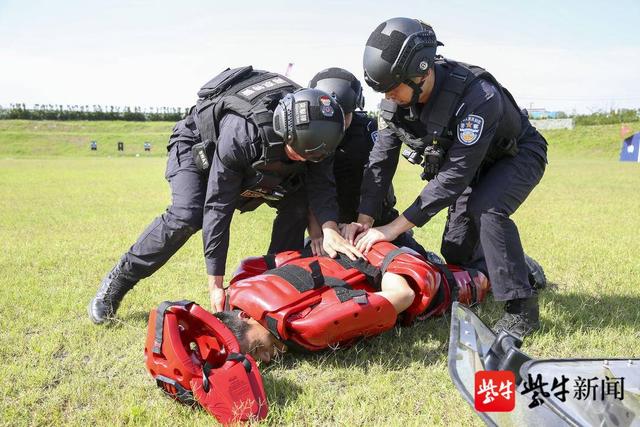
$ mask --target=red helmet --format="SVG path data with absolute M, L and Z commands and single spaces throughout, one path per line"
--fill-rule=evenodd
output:
M 261 376 L 254 360 L 251 356 L 242 354 L 237 339 L 221 321 L 198 305 L 190 301 L 182 301 L 174 302 L 166 301 L 150 312 L 147 338 L 144 352 L 147 369 L 161 389 L 170 396 L 184 403 L 192 404 L 196 402 L 202 406 L 222 424 L 227 424 L 240 421 L 263 419 L 267 415 L 268 407 Z

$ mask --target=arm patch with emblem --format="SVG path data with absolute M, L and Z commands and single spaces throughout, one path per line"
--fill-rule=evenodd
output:
M 477 115 L 473 114 L 469 114 L 458 124 L 457 131 L 457 135 L 459 142 L 465 145 L 469 146 L 475 144 L 479 140 L 482 133 L 484 123 L 484 119 Z

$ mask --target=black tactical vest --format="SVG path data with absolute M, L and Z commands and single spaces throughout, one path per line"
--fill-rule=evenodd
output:
M 272 126 L 273 112 L 282 98 L 301 87 L 285 77 L 278 74 L 254 69 L 250 66 L 228 69 L 207 82 L 198 93 L 199 99 L 190 112 L 196 125 L 197 133 L 201 140 L 199 153 L 194 146 L 194 158 L 197 164 L 201 162 L 204 169 L 208 168 L 208 161 L 215 151 L 220 122 L 226 113 L 233 113 L 239 115 L 254 125 L 258 132 L 259 139 L 258 156 L 253 162 L 245 180 L 244 191 L 241 195 L 243 199 L 237 208 L 243 211 L 252 210 L 266 200 L 276 201 L 281 199 L 284 195 L 300 186 L 301 182 L 299 175 L 305 168 L 303 162 L 287 162 L 283 141 L 274 131 Z
M 496 133 L 486 156 L 486 161 L 492 162 L 506 155 L 515 155 L 517 151 L 517 141 L 522 129 L 522 118 L 520 110 L 511 94 L 488 72 L 480 67 L 438 57 L 436 63 L 446 71 L 446 76 L 438 93 L 428 101 L 432 107 L 426 123 L 418 122 L 418 118 L 409 119 L 411 113 L 408 109 L 391 106 L 394 111 L 384 108 L 391 105 L 383 100 L 381 111 L 381 117 L 397 135 L 413 152 L 403 152 L 404 156 L 414 163 L 420 163 L 411 160 L 412 154 L 417 154 L 416 158 L 421 160 L 425 155 L 425 179 L 431 179 L 437 172 L 446 152 L 455 141 L 455 135 L 451 130 L 461 109 L 456 110 L 466 90 L 479 78 L 491 83 L 500 91 L 503 102 L 503 113 Z M 427 173 L 429 155 L 437 156 L 433 153 L 439 153 L 438 164 Z

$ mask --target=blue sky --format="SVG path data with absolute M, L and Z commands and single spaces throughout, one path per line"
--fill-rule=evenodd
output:
M 611 5 L 605 2 L 551 1 L 474 2 L 464 1 L 262 1 L 158 1 L 0 0 L 0 106 L 15 102 L 36 103 L 159 106 L 188 106 L 194 103 L 198 87 L 225 67 L 251 64 L 258 68 L 284 72 L 289 61 L 295 64 L 291 77 L 304 86 L 319 69 L 340 65 L 362 78 L 362 53 L 367 36 L 383 20 L 396 16 L 416 17 L 432 24 L 439 39 L 446 44 L 439 52 L 447 57 L 484 66 L 512 91 L 521 106 L 584 112 L 611 108 L 640 108 L 640 2 L 623 0 Z M 367 106 L 373 109 L 380 96 L 367 89 Z

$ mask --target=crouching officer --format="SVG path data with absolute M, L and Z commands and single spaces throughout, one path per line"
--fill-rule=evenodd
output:
M 484 69 L 436 56 L 437 41 L 433 28 L 417 19 L 394 18 L 380 24 L 370 36 L 366 44 L 363 62 L 366 82 L 376 91 L 386 93 L 381 108 L 381 115 L 388 127 L 379 131 L 379 138 L 370 155 L 370 162 L 364 176 L 358 223 L 371 224 L 377 202 L 383 198 L 395 171 L 403 143 L 407 146 L 401 153 L 408 161 L 422 167 L 422 179 L 428 182 L 414 203 L 398 218 L 386 226 L 370 229 L 358 236 L 355 247 L 366 252 L 375 241 L 390 240 L 415 226 L 422 226 L 442 209 L 449 207 L 441 251 L 448 262 L 488 272 L 496 301 L 506 301 L 504 315 L 495 326 L 496 331 L 507 330 L 523 336 L 539 328 L 539 312 L 536 291 L 530 284 L 522 246 L 516 225 L 510 218 L 541 179 L 546 165 L 546 142 L 520 111 L 512 96 Z
M 216 311 L 222 310 L 224 303 L 223 279 L 229 242 L 230 224 L 234 210 L 250 211 L 265 201 L 279 209 L 273 225 L 270 253 L 302 249 L 309 207 L 321 224 L 325 236 L 323 249 L 332 257 L 341 252 L 354 259 L 361 254 L 341 237 L 337 225 L 337 207 L 332 169 L 332 155 L 344 132 L 344 119 L 340 107 L 328 94 L 316 89 L 303 89 L 285 77 L 278 74 L 255 70 L 249 66 L 225 71 L 206 84 L 199 92 L 199 100 L 184 120 L 177 123 L 170 138 L 166 177 L 172 189 L 172 203 L 165 212 L 153 221 L 105 278 L 88 308 L 91 321 L 101 324 L 114 315 L 123 297 L 140 280 L 154 273 L 198 230 L 202 228 L 205 262 L 208 275 L 212 309 Z
M 339 214 L 339 222 L 344 225 L 343 236 L 351 235 L 350 230 L 357 219 L 363 173 L 371 151 L 378 137 L 377 122 L 366 114 L 363 110 L 365 102 L 360 81 L 350 72 L 341 68 L 328 68 L 315 74 L 308 87 L 319 89 L 332 95 L 341 107 L 345 117 L 345 135 L 335 151 L 334 166 Z M 392 184 L 376 211 L 373 216 L 375 225 L 386 225 L 400 215 L 394 207 L 396 200 Z M 399 235 L 393 242 L 397 246 L 409 247 L 427 258 L 431 256 L 412 236 L 412 232 L 408 231 Z M 314 254 L 318 254 L 323 239 L 317 224 L 311 235 Z

